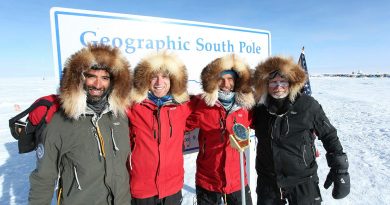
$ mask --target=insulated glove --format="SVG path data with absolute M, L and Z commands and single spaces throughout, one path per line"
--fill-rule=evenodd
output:
M 341 199 L 345 197 L 349 194 L 350 190 L 350 178 L 349 174 L 346 169 L 342 171 L 340 170 L 332 170 L 331 168 L 331 170 L 327 176 L 324 186 L 325 189 L 328 189 L 333 182 L 334 186 L 332 192 L 332 197 L 335 199 Z
M 331 169 L 328 175 L 324 184 L 324 189 L 328 189 L 332 183 L 334 184 L 332 192 L 332 197 L 336 199 L 341 199 L 345 197 L 349 194 L 350 190 L 350 177 L 348 171 L 348 162 L 347 155 L 344 153 L 340 154 L 327 154 L 326 157 L 328 162 L 328 166 L 332 168 Z

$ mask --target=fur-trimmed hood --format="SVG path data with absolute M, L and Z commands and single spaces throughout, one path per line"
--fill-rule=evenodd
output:
M 274 56 L 276 57 L 271 57 L 256 66 L 254 76 L 255 98 L 257 103 L 264 104 L 268 95 L 268 82 L 269 74 L 277 70 L 288 79 L 290 84 L 288 97 L 291 102 L 294 102 L 297 95 L 306 82 L 307 77 L 305 72 L 298 64 L 294 63 L 293 59 L 279 56 Z
M 238 76 L 235 82 L 234 90 L 236 94 L 235 95 L 235 100 L 238 104 L 238 105 L 247 109 L 250 109 L 255 103 L 251 86 L 251 72 L 248 64 L 236 55 L 234 54 L 231 54 L 218 58 L 213 61 L 204 68 L 201 73 L 201 80 L 204 93 L 203 92 L 202 97 L 205 101 L 208 106 L 214 106 L 218 99 L 219 81 L 221 72 L 227 70 L 232 70 L 236 72 Z
M 130 65 L 126 59 L 120 53 L 119 49 L 104 45 L 89 45 L 74 54 L 66 61 L 60 87 L 60 95 L 61 105 L 66 115 L 70 118 L 77 119 L 82 115 L 86 115 L 87 101 L 87 94 L 84 88 L 84 80 L 83 73 L 89 70 L 92 66 L 107 67 L 111 77 L 111 92 L 109 95 L 108 101 L 111 109 L 115 115 L 125 115 L 125 109 L 130 104 L 131 76 Z
M 175 55 L 166 51 L 162 52 L 156 53 L 142 59 L 134 69 L 134 82 L 133 89 L 131 93 L 131 98 L 135 103 L 139 103 L 146 99 L 150 87 L 150 83 L 153 75 L 159 72 L 167 72 L 169 76 L 170 80 L 170 93 L 175 101 L 179 103 L 182 103 L 189 100 L 189 96 L 187 90 L 187 86 L 188 76 L 186 67 L 182 61 Z

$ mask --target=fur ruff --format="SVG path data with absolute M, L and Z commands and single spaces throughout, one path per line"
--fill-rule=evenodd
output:
M 268 79 L 270 73 L 277 70 L 289 80 L 290 85 L 289 90 L 289 94 L 288 96 L 290 101 L 293 102 L 298 94 L 305 83 L 307 78 L 305 71 L 297 64 L 293 60 L 292 58 L 287 58 L 279 56 L 274 56 L 276 57 L 271 57 L 267 59 L 263 62 L 257 65 L 255 70 L 254 77 L 255 96 L 256 102 L 261 103 L 259 104 L 264 104 L 268 95 Z
M 186 67 L 182 61 L 175 55 L 171 53 L 166 52 L 157 53 L 149 56 L 141 60 L 134 70 L 134 86 L 131 93 L 131 98 L 135 103 L 139 103 L 146 99 L 150 87 L 150 83 L 153 75 L 159 72 L 168 73 L 170 80 L 170 93 L 176 102 L 181 103 L 189 100 L 189 96 L 187 90 L 187 86 L 188 76 Z
M 87 97 L 86 91 L 84 89 L 84 80 L 83 73 L 89 70 L 93 65 L 105 66 L 109 68 L 108 71 L 111 76 L 111 82 L 112 90 L 108 99 L 110 107 L 115 116 L 120 115 L 125 116 L 125 109 L 130 103 L 131 79 L 130 65 L 126 59 L 120 53 L 119 49 L 104 45 L 89 45 L 77 52 L 70 57 L 65 64 L 61 81 L 60 94 L 61 105 L 66 116 L 73 119 L 78 119 L 80 116 L 85 115 L 87 105 L 86 101 Z
M 235 100 L 242 108 L 250 109 L 255 103 L 253 94 L 250 82 L 251 82 L 251 72 L 248 64 L 236 55 L 234 54 L 230 54 L 223 57 L 216 59 L 209 64 L 202 70 L 201 75 L 202 86 L 204 91 L 202 97 L 205 101 L 208 106 L 214 106 L 218 99 L 219 81 L 221 72 L 227 70 L 232 70 L 237 73 L 238 77 L 235 81 L 234 91 L 236 91 Z

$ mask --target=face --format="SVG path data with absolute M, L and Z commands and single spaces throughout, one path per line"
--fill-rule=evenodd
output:
M 226 74 L 222 76 L 221 76 L 218 83 L 219 83 L 219 88 L 221 91 L 225 91 L 225 92 L 229 91 L 233 91 L 234 89 L 234 77 L 230 74 Z
M 170 89 L 170 79 L 168 74 L 160 73 L 156 73 L 152 78 L 150 84 L 150 90 L 156 97 L 160 98 L 168 94 L 168 93 Z
M 268 85 L 268 92 L 273 98 L 277 99 L 281 99 L 287 97 L 289 93 L 289 83 L 287 79 L 283 78 L 279 75 L 276 75 L 275 78 L 269 80 Z
M 102 98 L 109 88 L 110 86 L 110 75 L 107 71 L 103 70 L 90 70 L 84 73 L 85 81 L 85 90 L 86 88 L 88 98 L 93 101 L 98 101 Z

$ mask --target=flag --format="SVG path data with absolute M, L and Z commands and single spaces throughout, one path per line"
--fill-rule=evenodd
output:
M 302 89 L 301 88 L 301 93 L 308 94 L 306 95 L 311 95 L 312 93 L 310 83 L 308 71 L 304 52 L 304 48 L 303 46 L 298 63 L 302 68 L 303 69 L 304 69 L 307 76 L 307 80 Z

